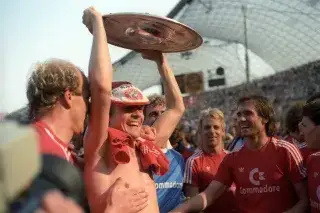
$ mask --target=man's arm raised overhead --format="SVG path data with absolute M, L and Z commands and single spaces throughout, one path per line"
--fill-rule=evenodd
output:
M 160 52 L 156 51 L 143 51 L 142 54 L 143 58 L 151 60 L 156 62 L 159 73 L 161 75 L 163 82 L 164 90 L 166 101 L 167 110 L 163 113 L 161 115 L 156 121 L 152 127 L 155 127 L 157 132 L 156 139 L 156 143 L 159 147 L 163 147 L 166 145 L 167 141 L 176 127 L 180 120 L 184 112 L 185 108 L 181 92 L 177 83 L 173 72 L 169 66 L 166 56 Z
M 112 78 L 112 65 L 109 52 L 106 34 L 101 14 L 91 7 L 84 11 L 83 22 L 93 35 L 93 39 L 90 59 L 89 64 L 89 80 L 91 96 L 91 109 L 89 117 L 89 123 L 85 138 L 85 143 L 84 144 L 85 150 L 84 154 L 85 156 L 85 162 L 91 162 L 90 164 L 94 165 L 94 161 L 100 160 L 100 156 L 99 151 L 106 140 L 108 132 L 107 130 L 109 122 L 109 114 L 111 102 Z

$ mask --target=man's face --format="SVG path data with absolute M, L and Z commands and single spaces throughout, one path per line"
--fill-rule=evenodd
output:
M 215 147 L 223 143 L 223 138 L 225 134 L 225 132 L 224 128 L 220 119 L 214 118 L 208 116 L 203 119 L 202 123 L 200 136 L 201 138 L 201 144 L 202 150 L 209 153 L 213 152 Z
M 166 106 L 162 104 L 160 105 L 150 105 L 146 107 L 145 112 L 145 120 L 144 124 L 150 126 L 152 126 L 156 120 L 160 117 L 161 114 L 165 112 L 166 108 Z
M 231 134 L 235 137 L 236 137 L 240 136 L 240 132 L 241 133 L 239 125 L 237 121 L 237 114 L 235 111 L 232 115 L 232 118 L 230 126 L 231 128 Z
M 240 133 L 242 137 L 251 137 L 256 135 L 263 131 L 265 131 L 265 123 L 266 123 L 258 114 L 255 108 L 255 106 L 253 101 L 246 101 L 238 105 L 237 114 L 237 123 L 240 129 Z
M 320 133 L 320 126 L 316 126 L 309 117 L 304 116 L 302 120 L 299 125 L 299 129 L 301 134 L 303 134 L 304 139 L 307 144 L 309 148 L 315 149 L 319 149 L 320 147 L 319 141 Z
M 74 92 L 73 92 L 71 100 L 70 107 L 71 118 L 73 123 L 73 127 L 75 134 L 81 134 L 84 130 L 84 123 L 88 109 L 89 105 L 89 100 L 90 94 L 89 89 L 88 80 L 84 75 L 83 73 L 79 71 L 78 73 L 79 77 L 79 80 L 80 84 L 78 89 Z
M 144 107 L 145 106 L 131 106 L 117 105 L 113 105 L 113 111 L 111 116 L 110 117 L 110 127 L 126 132 L 134 138 L 135 138 L 139 137 L 144 119 L 143 111 Z

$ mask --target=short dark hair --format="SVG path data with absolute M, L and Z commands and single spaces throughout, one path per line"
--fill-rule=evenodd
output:
M 291 106 L 286 114 L 285 119 L 285 124 L 286 130 L 288 130 L 290 132 L 298 132 L 299 130 L 298 124 L 301 122 L 303 115 L 303 108 L 305 104 L 302 102 L 298 102 Z
M 305 116 L 309 118 L 315 125 L 320 125 L 320 100 L 316 100 L 306 104 L 303 108 L 303 116 Z
M 250 96 L 242 97 L 238 100 L 237 105 L 239 105 L 243 103 L 248 101 L 252 101 L 254 103 L 255 107 L 256 110 L 259 116 L 267 120 L 265 127 L 266 134 L 269 136 L 271 136 L 275 135 L 276 131 L 276 126 L 275 113 L 271 103 L 266 97 L 258 95 L 252 95 Z

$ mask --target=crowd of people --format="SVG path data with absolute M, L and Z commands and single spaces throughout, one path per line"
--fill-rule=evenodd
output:
M 5 119 L 13 119 L 23 124 L 32 125 L 39 136 L 39 145 L 41 154 L 51 154 L 64 159 L 82 171 L 85 185 L 88 209 L 84 209 L 62 193 L 55 192 L 44 197 L 45 201 L 39 208 L 39 212 L 68 212 L 117 213 L 121 212 L 144 213 L 185 213 L 189 212 L 244 213 L 310 213 L 320 212 L 320 141 L 320 100 L 319 75 L 320 62 L 313 63 L 254 82 L 250 84 L 203 94 L 197 97 L 197 104 L 186 108 L 174 75 L 164 54 L 157 51 L 141 51 L 142 58 L 155 62 L 164 86 L 165 95 L 146 97 L 140 90 L 129 82 L 113 82 L 112 69 L 105 30 L 101 14 L 91 7 L 84 11 L 83 22 L 93 36 L 92 46 L 87 78 L 78 67 L 67 61 L 56 59 L 37 64 L 28 81 L 27 90 L 28 105 L 23 112 L 25 116 L 9 115 Z M 279 134 L 279 118 L 284 117 L 285 135 Z M 292 104 L 295 100 L 304 101 L 298 104 Z
M 229 124 L 232 122 L 232 118 L 235 107 L 235 101 L 239 98 L 249 94 L 258 94 L 267 97 L 272 103 L 277 114 L 277 120 L 282 123 L 287 109 L 296 102 L 305 100 L 307 97 L 320 90 L 320 61 L 315 61 L 307 64 L 274 74 L 274 75 L 253 81 L 248 84 L 243 84 L 238 86 L 210 91 L 192 96 L 185 97 L 186 110 L 182 119 L 181 125 L 187 126 L 189 132 L 197 129 L 197 124 L 199 117 L 199 112 L 209 107 L 213 106 L 223 110 L 225 114 L 226 123 Z M 285 131 L 284 125 L 281 125 L 281 132 Z M 191 145 L 195 143 L 191 141 Z
M 315 92 L 320 90 L 320 71 L 319 73 L 320 65 L 320 61 L 315 61 L 304 65 L 274 74 L 274 75 L 253 81 L 248 84 L 243 84 L 238 86 L 206 92 L 195 97 L 196 101 L 189 105 L 186 111 L 185 116 L 187 120 L 193 119 L 197 119 L 197 115 L 199 110 L 207 108 L 209 106 L 216 106 L 222 109 L 226 109 L 226 119 L 230 121 L 231 115 L 230 113 L 234 107 L 235 101 L 238 98 L 248 94 L 259 94 L 265 96 L 282 108 L 287 108 L 291 103 L 299 100 L 303 100 Z M 187 101 L 191 97 L 186 97 Z

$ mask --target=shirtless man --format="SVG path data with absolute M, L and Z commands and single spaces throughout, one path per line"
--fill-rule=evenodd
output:
M 106 208 L 107 201 L 106 197 L 110 190 L 110 187 L 119 177 L 128 183 L 126 187 L 137 188 L 137 198 L 141 197 L 141 205 L 137 205 L 137 209 L 125 209 L 121 212 L 157 213 L 159 210 L 157 203 L 156 191 L 154 182 L 151 176 L 151 170 L 156 169 L 156 174 L 164 174 L 168 168 L 168 162 L 164 155 L 158 147 L 162 147 L 166 143 L 180 119 L 184 111 L 184 106 L 180 91 L 174 76 L 163 54 L 153 51 L 143 54 L 143 57 L 156 62 L 160 74 L 164 81 L 164 85 L 167 96 L 167 111 L 163 113 L 153 125 L 154 129 L 149 128 L 147 132 L 141 127 L 144 119 L 143 112 L 143 106 L 149 103 L 148 99 L 143 95 L 141 91 L 128 82 L 119 82 L 112 85 L 112 67 L 109 55 L 106 35 L 101 15 L 92 8 L 90 8 L 84 12 L 84 23 L 93 35 L 93 51 L 91 57 L 95 54 L 99 54 L 95 61 L 90 61 L 89 70 L 105 67 L 100 73 L 99 79 L 91 79 L 89 74 L 89 81 L 97 81 L 103 79 L 103 82 L 95 88 L 91 88 L 91 99 L 92 109 L 84 146 L 85 152 L 85 180 L 90 208 L 92 213 L 109 212 L 119 212 L 114 210 L 115 206 L 111 208 Z M 144 188 L 148 195 L 148 202 L 146 207 L 143 205 L 145 197 Z M 157 133 L 155 134 L 141 134 L 142 132 L 147 133 Z M 94 47 L 100 50 L 94 52 Z

